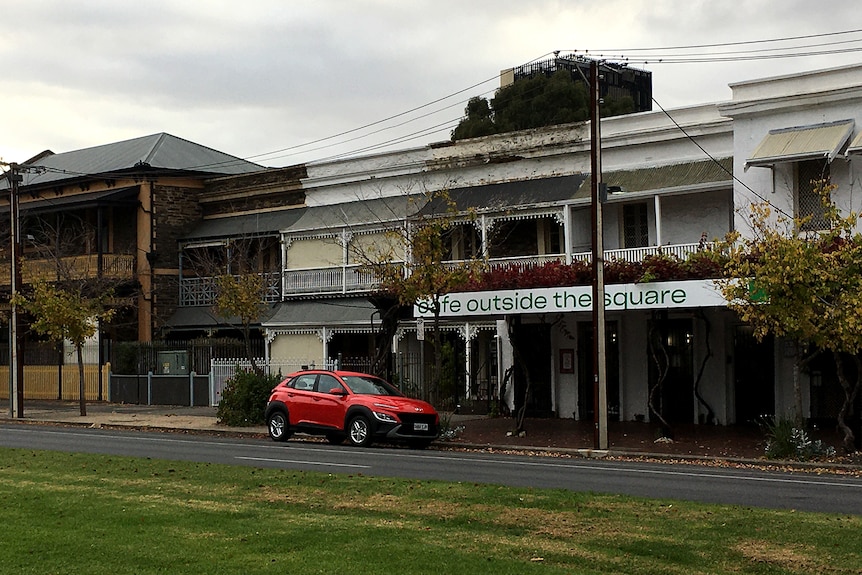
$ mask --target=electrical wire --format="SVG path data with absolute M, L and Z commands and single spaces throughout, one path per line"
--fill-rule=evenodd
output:
M 720 169 L 731 177 L 733 181 L 741 186 L 763 202 L 771 207 L 777 212 L 792 220 L 792 216 L 756 191 L 741 180 L 736 177 L 732 170 L 727 169 L 684 129 L 658 101 L 654 98 L 652 100 L 682 134 L 691 142 L 700 149 L 706 157 L 717 165 Z

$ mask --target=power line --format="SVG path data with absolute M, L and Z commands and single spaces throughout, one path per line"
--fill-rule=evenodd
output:
M 749 191 L 757 198 L 773 207 L 778 212 L 788 217 L 791 217 L 780 208 L 774 205 L 766 198 L 761 195 L 745 183 L 738 179 L 734 174 L 732 170 L 728 170 L 684 129 L 667 111 L 654 97 L 653 101 L 683 135 L 696 146 L 713 162 L 723 171 L 729 175 L 733 181 L 739 184 Z
M 790 41 L 794 40 L 829 37 L 849 34 L 862 33 L 862 28 L 853 30 L 796 36 L 768 39 L 743 41 L 719 43 L 681 46 L 671 46 L 651 48 L 635 48 L 598 50 L 598 52 L 614 52 L 618 51 L 625 52 L 650 51 L 657 50 L 682 50 L 708 48 L 714 48 L 754 44 L 759 44 Z

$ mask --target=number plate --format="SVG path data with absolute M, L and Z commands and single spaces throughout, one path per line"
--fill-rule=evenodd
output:
M 429 429 L 429 424 L 427 423 L 414 423 L 413 427 L 414 431 L 428 431 Z

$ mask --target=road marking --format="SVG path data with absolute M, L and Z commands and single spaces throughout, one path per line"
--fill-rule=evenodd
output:
M 280 459 L 274 458 L 248 457 L 236 457 L 235 459 L 251 461 L 266 462 L 291 464 L 306 465 L 328 466 L 335 467 L 343 467 L 365 469 L 370 469 L 372 466 L 323 462 L 319 462 L 299 460 Z

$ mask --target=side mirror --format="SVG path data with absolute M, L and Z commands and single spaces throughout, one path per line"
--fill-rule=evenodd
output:
M 346 390 L 345 392 L 344 388 L 339 386 L 339 387 L 334 388 L 329 391 L 329 394 L 339 396 L 343 396 L 347 395 Z

